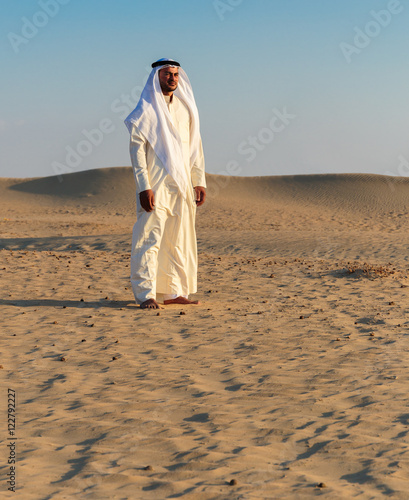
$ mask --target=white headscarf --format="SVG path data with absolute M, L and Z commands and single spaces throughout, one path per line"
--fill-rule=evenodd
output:
M 184 197 L 189 183 L 184 165 L 181 138 L 173 122 L 160 85 L 158 71 L 167 67 L 178 67 L 179 81 L 178 86 L 174 93 L 189 109 L 191 121 L 190 130 L 190 167 L 194 164 L 200 150 L 200 143 L 199 116 L 190 82 L 183 69 L 170 63 L 153 68 L 149 76 L 138 103 L 136 107 L 124 121 L 130 133 L 132 133 L 132 126 L 135 125 L 148 141 L 167 171 L 175 181 Z M 156 62 L 175 60 L 164 58 Z

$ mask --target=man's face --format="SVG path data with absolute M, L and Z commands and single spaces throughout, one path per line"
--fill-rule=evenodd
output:
M 171 95 L 176 89 L 178 85 L 178 77 L 179 79 L 178 69 L 173 67 L 167 67 L 160 70 L 159 73 L 159 80 L 163 94 L 166 95 Z

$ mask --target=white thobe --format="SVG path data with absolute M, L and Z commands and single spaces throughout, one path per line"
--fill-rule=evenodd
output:
M 189 110 L 182 101 L 173 95 L 171 101 L 169 96 L 165 96 L 173 123 L 181 136 L 185 172 L 190 181 L 185 198 L 180 192 L 174 180 L 167 172 L 151 146 L 137 128 L 133 125 L 130 142 L 130 153 L 137 189 L 137 220 L 133 229 L 131 261 L 131 284 L 135 299 L 139 304 L 149 299 L 162 300 L 179 296 L 186 296 L 197 291 L 197 250 L 195 226 L 196 208 L 194 186 L 206 186 L 205 179 L 203 150 L 200 144 L 200 153 L 192 167 L 190 163 L 190 117 Z M 140 206 L 139 193 L 151 188 L 155 196 L 155 206 L 153 211 L 147 212 Z

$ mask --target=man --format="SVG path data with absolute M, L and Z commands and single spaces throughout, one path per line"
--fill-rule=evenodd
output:
M 130 278 L 134 295 L 141 308 L 158 309 L 160 300 L 165 304 L 195 304 L 199 302 L 189 300 L 189 294 L 197 292 L 197 248 L 195 228 L 196 207 L 204 204 L 206 193 L 203 152 L 199 128 L 199 117 L 192 89 L 188 78 L 178 62 L 164 58 L 152 64 L 152 70 L 135 110 L 126 118 L 125 123 L 130 133 L 130 153 L 137 190 L 137 220 L 133 229 Z

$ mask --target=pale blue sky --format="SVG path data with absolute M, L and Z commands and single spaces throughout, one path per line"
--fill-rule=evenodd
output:
M 104 0 L 2 0 L 0 8 L 0 54 L 2 63 L 0 123 L 0 177 L 28 177 L 54 175 L 58 170 L 77 171 L 95 168 L 130 165 L 127 132 L 122 120 L 135 104 L 151 63 L 162 57 L 170 57 L 181 62 L 192 82 L 200 114 L 207 169 L 211 173 L 225 173 L 229 164 L 241 175 L 270 175 L 345 172 L 409 175 L 409 104 L 407 85 L 409 78 L 409 4 L 404 0 L 176 0 L 172 1 Z

